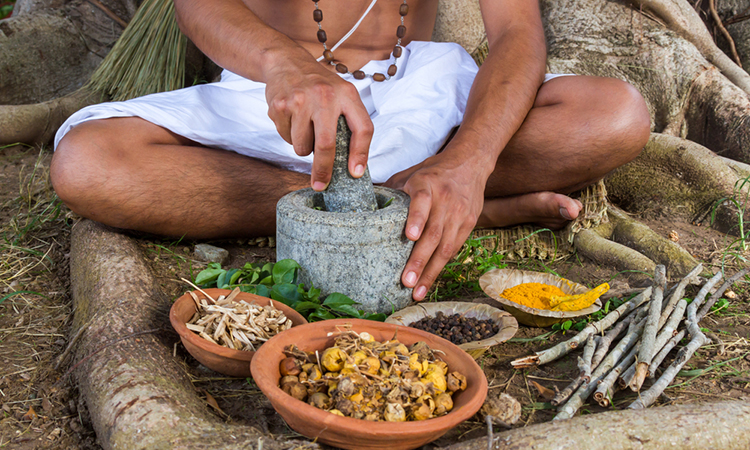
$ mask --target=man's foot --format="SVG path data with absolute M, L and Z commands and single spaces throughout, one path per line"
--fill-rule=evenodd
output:
M 490 228 L 503 227 L 526 223 L 530 223 L 554 230 L 562 228 L 571 220 L 576 219 L 582 208 L 581 202 L 565 195 L 552 192 L 536 192 L 516 196 L 485 199 L 484 206 L 477 224 L 477 228 Z

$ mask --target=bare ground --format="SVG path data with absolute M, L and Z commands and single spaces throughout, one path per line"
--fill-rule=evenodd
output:
M 0 275 L 0 368 L 0 448 L 27 449 L 97 449 L 96 437 L 88 424 L 87 414 L 67 373 L 71 363 L 65 359 L 56 367 L 68 345 L 71 310 L 68 273 L 69 229 L 75 218 L 63 208 L 53 215 L 47 207 L 50 196 L 43 170 L 50 162 L 48 154 L 35 149 L 16 146 L 0 149 L 0 224 L 3 232 L 3 263 Z M 750 400 L 750 287 L 746 284 L 733 287 L 736 296 L 724 310 L 710 314 L 701 322 L 722 344 L 713 343 L 700 349 L 660 400 L 660 404 L 701 402 L 728 399 Z M 521 326 L 515 338 L 488 351 L 479 361 L 488 378 L 491 394 L 508 393 L 521 402 L 523 411 L 519 426 L 549 421 L 555 412 L 541 396 L 532 382 L 550 389 L 565 387 L 575 371 L 575 353 L 554 363 L 531 370 L 513 370 L 509 361 L 569 337 L 560 331 L 544 337 L 550 330 Z M 270 404 L 250 380 L 226 378 L 199 365 L 178 343 L 177 335 L 173 334 L 177 358 L 183 360 L 195 386 L 207 401 L 206 406 L 226 420 L 250 424 L 277 436 L 298 437 L 274 411 Z M 140 242 L 147 258 L 153 265 L 166 292 L 174 299 L 187 289 L 179 277 L 191 278 L 206 265 L 192 258 L 193 242 L 141 238 Z M 676 235 L 679 243 L 712 270 L 727 263 L 725 250 L 733 241 L 703 224 L 698 225 L 667 217 L 653 217 L 641 219 L 663 236 Z M 574 257 L 547 266 L 562 276 L 589 286 L 602 282 L 635 283 L 630 275 Z M 249 261 L 274 261 L 275 251 L 247 240 L 212 242 L 231 251 L 230 266 L 238 267 Z M 429 447 L 444 445 L 486 434 L 484 422 L 476 418 L 466 422 Z M 637 396 L 620 392 L 616 395 L 613 409 L 624 408 Z M 540 263 L 532 261 L 524 263 L 523 269 L 546 270 Z M 468 291 L 458 299 L 472 301 L 483 294 Z M 604 409 L 588 403 L 582 413 L 596 413 Z M 36 166 L 37 176 L 29 178 Z

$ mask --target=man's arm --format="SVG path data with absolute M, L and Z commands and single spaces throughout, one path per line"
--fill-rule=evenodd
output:
M 311 54 L 288 37 L 265 24 L 242 0 L 175 0 L 176 16 L 181 30 L 210 58 L 220 66 L 249 79 L 266 83 L 266 96 L 269 106 L 268 114 L 282 137 L 291 144 L 298 155 L 305 156 L 315 151 L 310 185 L 316 190 L 323 190 L 330 180 L 335 152 L 335 140 L 336 126 L 339 115 L 345 115 L 352 133 L 349 164 L 350 173 L 356 177 L 362 176 L 367 163 L 368 150 L 373 131 L 371 120 L 354 87 L 318 62 Z
M 402 189 L 410 195 L 411 203 L 406 229 L 407 238 L 417 241 L 402 276 L 402 282 L 408 287 L 414 287 L 413 299 L 422 300 L 444 266 L 457 252 L 474 227 L 482 210 L 486 182 L 495 167 L 498 156 L 519 128 L 533 105 L 538 90 L 544 78 L 546 59 L 546 49 L 538 0 L 479 0 L 489 43 L 489 54 L 478 73 L 471 90 L 463 123 L 454 137 L 442 152 L 418 165 L 392 177 L 386 185 Z

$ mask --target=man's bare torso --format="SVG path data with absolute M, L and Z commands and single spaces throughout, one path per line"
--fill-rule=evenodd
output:
M 371 60 L 387 59 L 397 41 L 396 30 L 400 23 L 399 7 L 403 4 L 403 0 L 379 0 L 352 36 L 334 52 L 335 58 L 353 70 L 357 69 Z M 268 25 L 291 38 L 317 58 L 322 55 L 323 46 L 317 39 L 318 25 L 313 19 L 314 2 L 310 0 L 244 0 L 248 7 Z M 320 0 L 317 5 L 323 13 L 322 29 L 326 32 L 328 38 L 327 42 L 329 49 L 346 34 L 366 10 L 372 0 Z M 409 11 L 404 20 L 407 30 L 402 42 L 403 47 L 413 40 L 430 40 L 434 26 L 438 0 L 408 0 Z

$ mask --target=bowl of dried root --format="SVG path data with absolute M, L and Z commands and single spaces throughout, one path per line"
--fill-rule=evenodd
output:
M 242 292 L 238 289 L 232 291 L 225 289 L 207 289 L 188 292 L 176 300 L 170 310 L 170 322 L 179 335 L 182 343 L 188 352 L 203 365 L 217 372 L 234 377 L 250 377 L 250 363 L 258 349 L 272 337 L 295 326 L 308 323 L 301 315 L 291 308 L 279 302 L 253 294 Z
M 251 365 L 254 381 L 291 428 L 303 435 L 329 445 L 349 449 L 413 449 L 437 439 L 453 427 L 473 416 L 483 404 L 488 389 L 485 375 L 472 357 L 452 343 L 433 334 L 409 327 L 358 319 L 336 319 L 312 323 L 294 328 L 271 339 L 259 350 Z

